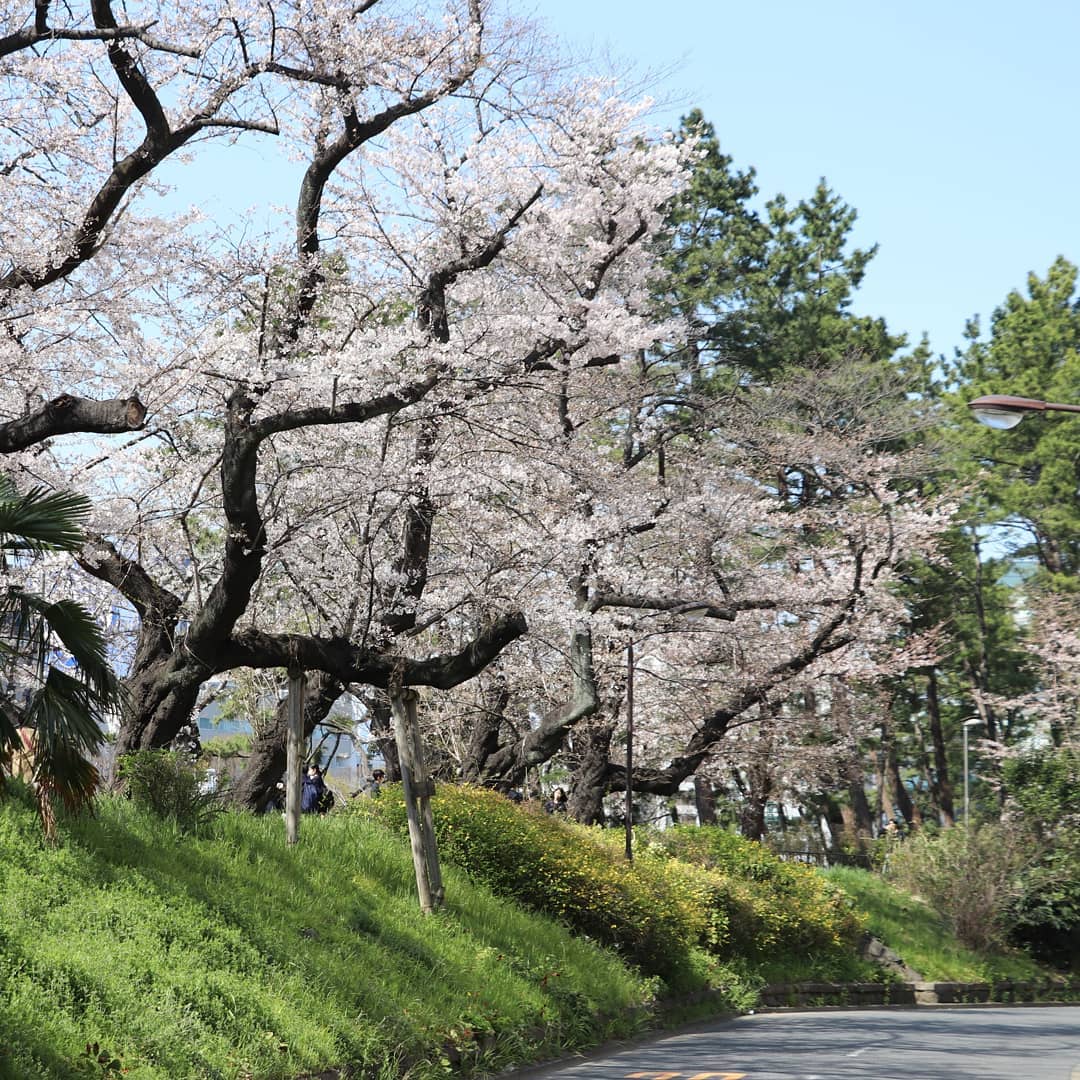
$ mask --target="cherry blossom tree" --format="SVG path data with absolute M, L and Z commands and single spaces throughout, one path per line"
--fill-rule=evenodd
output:
M 535 461 L 515 445 L 514 424 L 558 396 L 570 373 L 591 383 L 664 333 L 646 303 L 660 209 L 680 187 L 687 147 L 656 136 L 608 82 L 570 78 L 535 31 L 478 0 L 449 0 L 445 5 L 311 0 L 184 7 L 91 0 L 84 5 L 8 4 L 0 34 L 6 125 L 0 155 L 3 236 L 0 449 L 17 480 L 82 490 L 94 501 L 93 538 L 80 557 L 82 598 L 104 613 L 125 605 L 135 616 L 124 651 L 131 710 L 120 731 L 119 751 L 167 744 L 191 718 L 207 679 L 244 666 L 311 671 L 309 721 L 347 685 L 452 687 L 476 675 L 525 632 L 534 592 L 519 577 L 538 570 L 517 490 L 533 483 L 537 497 L 559 495 L 562 465 L 555 452 Z M 298 175 L 292 237 L 205 219 L 197 209 L 176 210 L 206 143 L 226 146 L 227 184 L 260 191 L 239 150 L 257 140 L 278 144 Z M 255 757 L 272 767 L 272 746 Z
M 905 612 L 893 585 L 904 560 L 919 552 L 930 557 L 949 516 L 918 497 L 911 483 L 930 463 L 917 451 L 893 450 L 917 423 L 894 374 L 855 363 L 796 372 L 766 389 L 742 389 L 719 401 L 686 394 L 640 357 L 597 397 L 572 370 L 558 400 L 514 429 L 519 444 L 530 440 L 529 462 L 558 458 L 559 470 L 533 472 L 549 486 L 528 512 L 535 544 L 533 579 L 546 595 L 530 608 L 530 654 L 522 670 L 520 646 L 506 651 L 480 697 L 466 689 L 455 739 L 451 701 L 435 720 L 447 760 L 470 778 L 519 784 L 526 770 L 559 754 L 573 772 L 571 811 L 586 820 L 600 820 L 604 794 L 626 788 L 625 770 L 613 745 L 622 725 L 626 645 L 634 643 L 638 659 L 634 790 L 667 796 L 699 769 L 758 765 L 767 746 L 783 747 L 788 790 L 836 768 L 836 741 L 845 730 L 821 686 L 872 680 L 927 661 L 925 644 L 912 638 L 897 646 L 894 628 Z M 814 698 L 826 708 L 799 709 L 792 702 Z M 852 728 L 844 748 L 862 733 Z
M 890 584 L 902 557 L 931 547 L 941 517 L 903 492 L 919 463 L 895 448 L 912 421 L 901 394 L 845 363 L 753 388 L 692 386 L 657 342 L 684 340 L 682 324 L 656 315 L 657 238 L 696 146 L 649 130 L 645 104 L 627 103 L 610 82 L 575 77 L 534 29 L 479 0 L 242 3 L 184 8 L 90 0 L 87 6 L 8 5 L 0 31 L 1 85 L 11 122 L 0 137 L 0 219 L 6 262 L 0 277 L 0 445 L 18 482 L 80 490 L 94 502 L 93 535 L 65 586 L 102 614 L 132 613 L 116 640 L 131 701 L 118 749 L 166 745 L 193 719 L 210 679 L 244 667 L 310 672 L 304 720 L 310 729 L 346 688 L 367 693 L 376 718 L 395 687 L 423 687 L 433 746 L 466 777 L 508 782 L 562 752 L 574 769 L 574 812 L 596 820 L 604 793 L 628 782 L 612 755 L 625 689 L 624 647 L 638 642 L 641 725 L 634 788 L 663 796 L 706 765 L 733 731 L 775 721 L 793 732 L 795 715 L 782 704 L 825 679 L 857 679 L 896 668 L 888 628 L 899 612 Z M 249 147 L 278 146 L 295 180 L 292 230 L 206 219 L 184 193 L 213 142 L 225 184 L 261 194 Z M 236 797 L 257 806 L 283 766 L 282 718 L 261 726 Z

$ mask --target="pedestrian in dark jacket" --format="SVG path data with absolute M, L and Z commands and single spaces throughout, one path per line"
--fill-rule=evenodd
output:
M 312 764 L 309 768 L 307 774 L 303 779 L 301 795 L 301 813 L 325 813 L 328 808 L 327 804 L 332 797 L 324 782 L 321 771 L 317 765 Z
M 286 791 L 284 782 L 278 781 L 272 790 L 262 808 L 262 813 L 269 813 L 284 812 L 286 808 Z
M 568 800 L 565 790 L 561 787 L 556 787 L 552 793 L 551 798 L 544 803 L 544 808 L 547 813 L 566 813 L 568 804 Z

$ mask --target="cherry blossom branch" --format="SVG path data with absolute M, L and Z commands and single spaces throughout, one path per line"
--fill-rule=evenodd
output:
M 694 773 L 737 719 L 756 706 L 765 704 L 775 688 L 805 670 L 818 659 L 842 649 L 856 640 L 856 634 L 846 627 L 863 592 L 864 552 L 859 548 L 853 553 L 854 571 L 846 599 L 816 631 L 803 647 L 784 660 L 769 667 L 762 676 L 749 682 L 722 706 L 702 718 L 683 751 L 661 769 L 635 769 L 632 777 L 634 789 L 660 795 L 673 795 L 683 780 Z M 607 772 L 607 790 L 626 790 L 626 771 L 624 766 L 610 761 Z
M 55 28 L 49 25 L 48 16 L 51 5 L 49 0 L 35 0 L 35 22 L 33 27 L 26 27 L 0 38 L 0 58 L 45 42 L 61 40 L 74 41 L 106 41 L 135 39 L 156 51 L 197 58 L 200 54 L 198 50 L 173 44 L 151 36 L 148 32 L 157 20 L 139 25 L 100 27 L 93 29 Z
M 498 776 L 505 776 L 517 769 L 549 761 L 561 748 L 568 730 L 579 721 L 593 714 L 599 706 L 599 697 L 593 667 L 591 634 L 587 631 L 577 631 L 572 636 L 569 660 L 572 674 L 571 698 L 549 710 L 542 716 L 540 723 L 515 742 L 501 746 L 487 758 L 483 771 Z
M 296 244 L 298 253 L 310 264 L 297 291 L 296 309 L 290 327 L 292 336 L 298 335 L 314 307 L 322 277 L 315 260 L 320 248 L 318 229 L 325 187 L 333 174 L 349 155 L 405 117 L 418 114 L 461 88 L 478 67 L 482 58 L 482 21 L 478 2 L 470 0 L 470 25 L 474 40 L 469 59 L 438 86 L 415 96 L 406 96 L 366 120 L 361 120 L 351 105 L 343 111 L 343 129 L 339 136 L 314 157 L 303 177 L 296 210 Z M 352 91 L 354 87 L 348 82 L 342 89 L 343 93 Z
M 88 538 L 88 544 L 76 558 L 80 567 L 96 578 L 114 587 L 133 606 L 140 618 L 140 629 L 133 668 L 137 670 L 170 652 L 175 642 L 177 620 L 181 607 L 181 600 L 172 592 L 155 582 L 138 562 L 121 554 L 112 542 L 99 535 L 93 535 Z
M 504 248 L 509 235 L 527 211 L 542 196 L 543 188 L 541 184 L 518 207 L 487 242 L 475 251 L 459 259 L 448 262 L 430 275 L 418 305 L 419 323 L 422 328 L 430 330 L 435 339 L 443 343 L 449 342 L 449 329 L 446 300 L 446 290 L 462 273 L 488 267 Z
M 91 7 L 98 34 L 106 41 L 109 60 L 124 90 L 144 121 L 146 133 L 139 146 L 117 162 L 92 198 L 71 242 L 60 247 L 65 256 L 47 262 L 40 268 L 17 264 L 0 278 L 0 292 L 26 287 L 37 290 L 64 278 L 94 257 L 104 240 L 109 226 L 125 197 L 138 182 L 197 134 L 208 127 L 219 127 L 276 132 L 275 125 L 237 118 L 224 119 L 215 115 L 234 92 L 256 73 L 250 70 L 235 79 L 221 83 L 208 105 L 187 124 L 172 130 L 156 92 L 133 58 L 122 46 L 133 35 L 122 35 L 108 0 L 92 0 Z
M 658 596 L 605 593 L 593 593 L 585 608 L 593 613 L 605 608 L 616 607 L 681 614 L 734 622 L 737 612 L 759 610 L 773 610 L 784 605 L 781 599 L 749 599 L 727 602 L 721 605 L 702 599 L 667 598 Z

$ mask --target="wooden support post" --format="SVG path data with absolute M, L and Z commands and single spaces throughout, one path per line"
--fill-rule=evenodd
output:
M 627 646 L 627 678 L 626 701 L 627 712 L 626 753 L 625 763 L 626 777 L 625 804 L 625 857 L 628 862 L 633 862 L 633 796 L 632 781 L 633 759 L 634 717 L 634 645 L 632 639 Z
M 287 844 L 291 845 L 297 843 L 299 832 L 303 755 L 303 701 L 306 685 L 306 673 L 290 671 L 288 684 L 287 760 L 286 767 L 286 810 L 285 815 Z
M 420 819 L 423 830 L 427 872 L 430 890 L 434 907 L 438 909 L 444 906 L 445 895 L 441 875 L 431 798 L 435 789 L 426 766 L 416 713 L 416 703 L 414 698 L 412 707 L 411 728 L 414 744 L 414 761 L 417 771 L 417 787 L 420 791 L 419 804 Z
M 398 752 L 420 908 L 427 914 L 443 906 L 444 898 L 430 800 L 434 790 L 424 761 L 417 717 L 417 697 L 415 691 L 406 689 L 391 696 L 395 741 Z

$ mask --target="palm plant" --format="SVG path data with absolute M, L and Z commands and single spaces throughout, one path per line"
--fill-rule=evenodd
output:
M 9 477 L 0 474 L 0 667 L 6 675 L 0 694 L 0 763 L 9 764 L 17 754 L 22 758 L 36 792 L 45 835 L 56 836 L 52 802 L 54 795 L 73 811 L 89 805 L 99 778 L 91 759 L 104 740 L 104 717 L 120 703 L 120 686 L 108 662 L 106 644 L 100 628 L 85 607 L 71 599 L 51 600 L 25 586 L 29 568 L 46 553 L 77 550 L 85 540 L 80 526 L 91 508 L 88 500 L 80 495 L 36 488 L 21 495 Z M 67 665 L 74 660 L 74 674 L 60 668 L 61 657 Z

